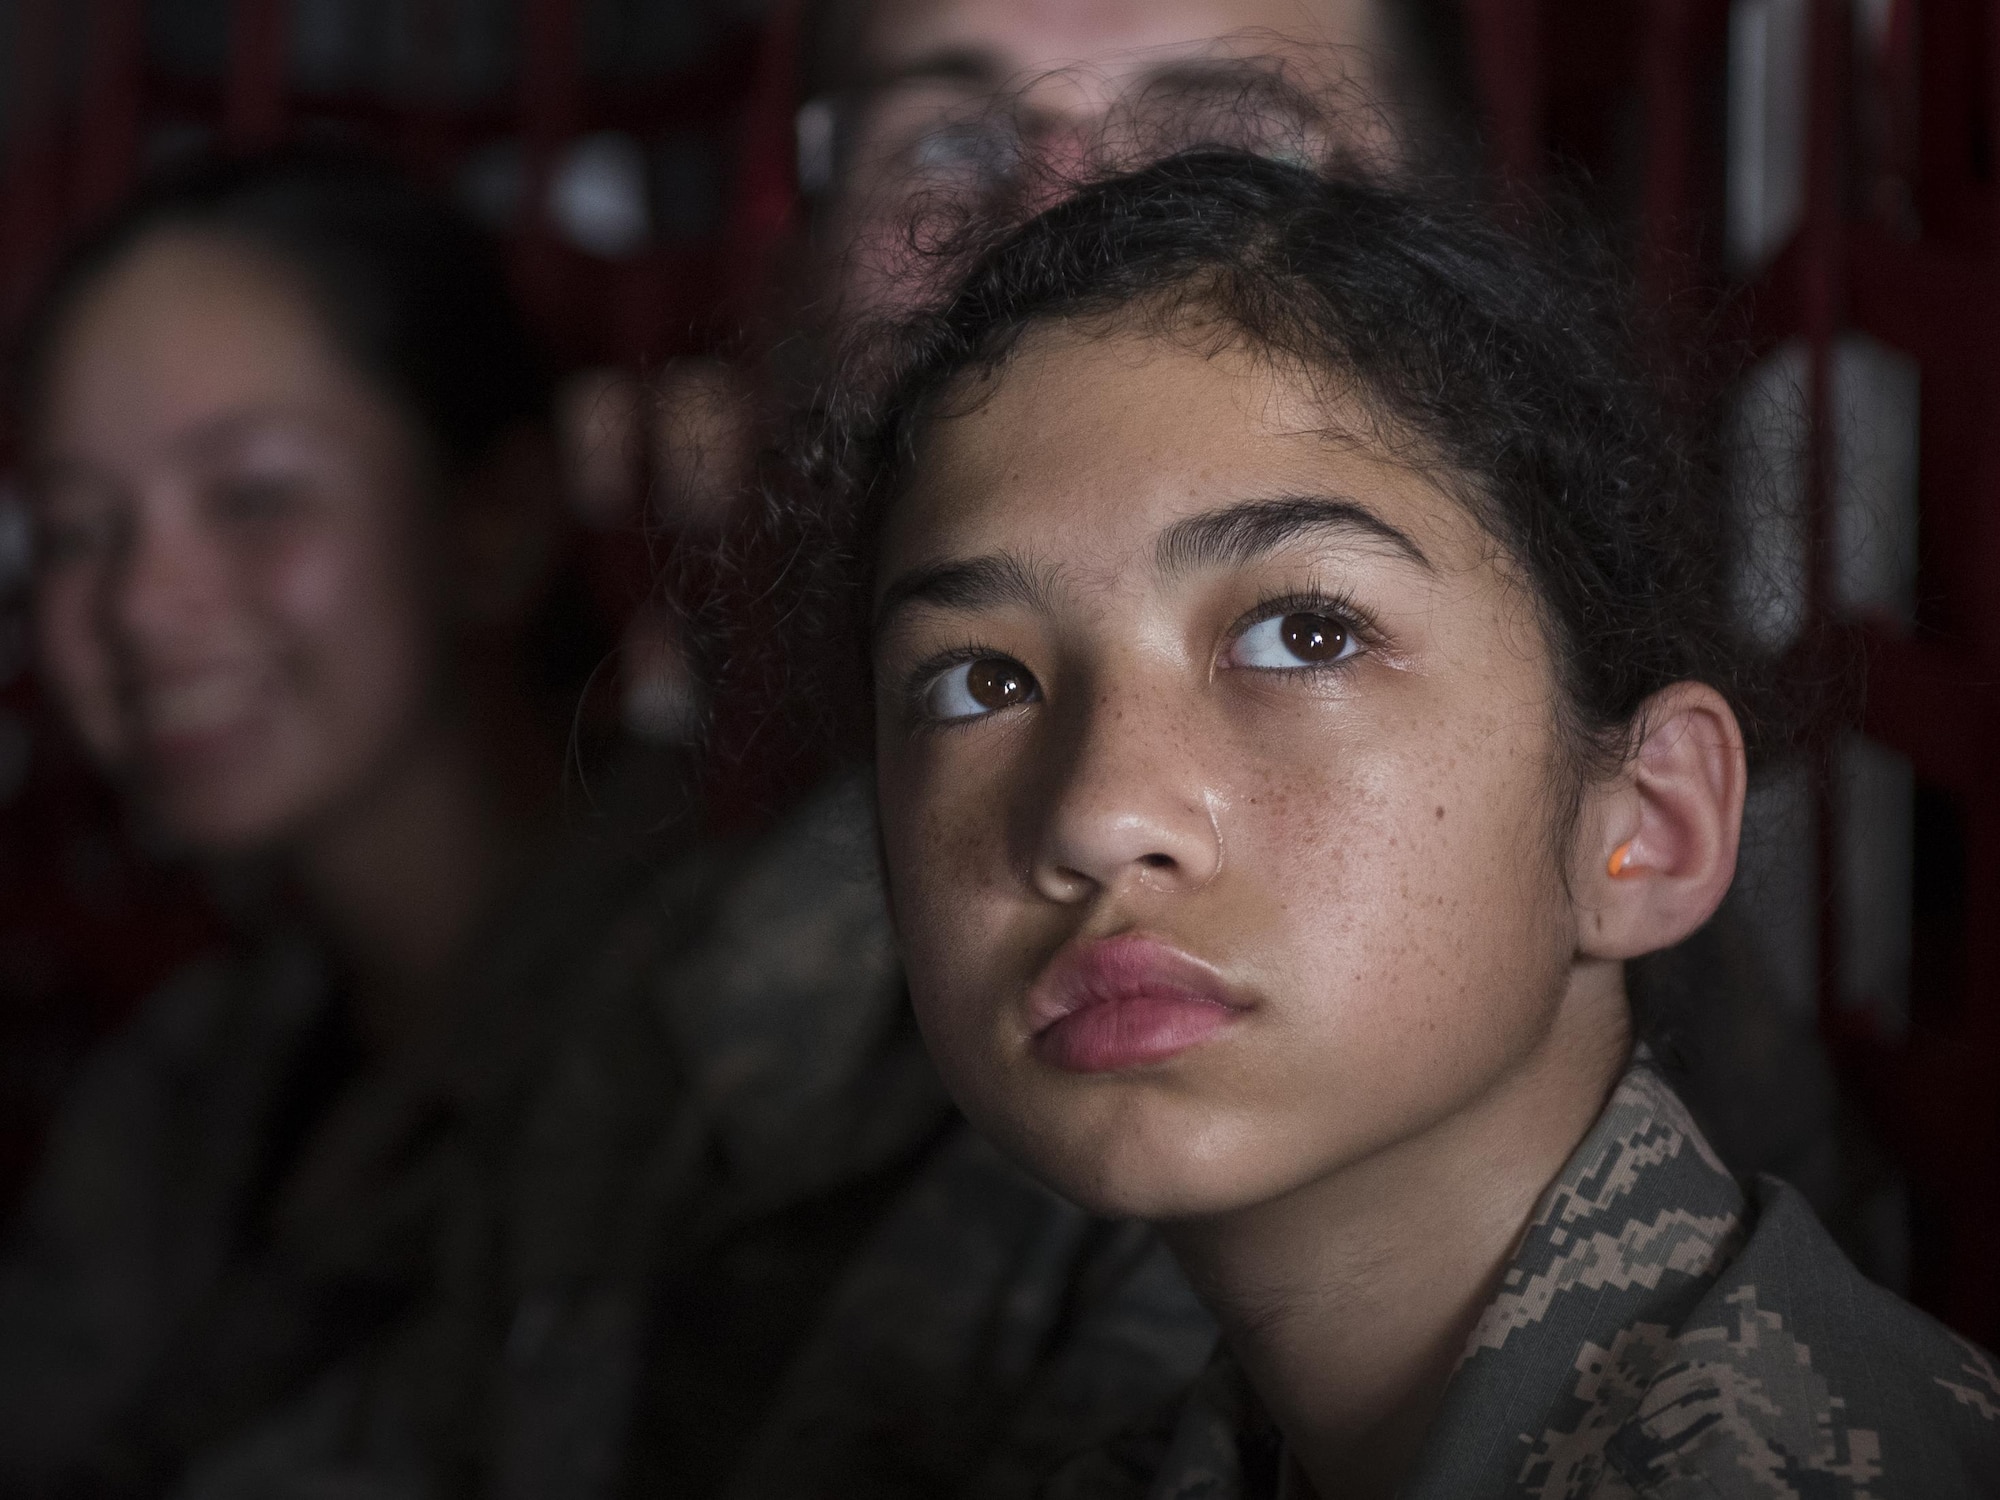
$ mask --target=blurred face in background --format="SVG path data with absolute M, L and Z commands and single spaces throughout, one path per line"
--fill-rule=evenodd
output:
M 93 757 L 136 796 L 165 833 L 203 852 L 251 851 L 300 836 L 367 791 L 435 718 L 443 698 L 428 516 L 434 482 L 423 444 L 399 412 L 340 356 L 309 299 L 281 267 L 249 248 L 193 232 L 155 231 L 86 291 L 51 350 L 34 441 L 38 535 L 37 627 L 44 671 Z
M 1291 126 L 1278 93 L 1246 89 L 1246 81 L 1282 68 L 1288 82 L 1356 106 L 1343 117 L 1358 145 L 1387 140 L 1382 118 L 1368 102 L 1383 93 L 1387 40 L 1375 0 L 881 0 L 858 9 L 855 40 L 829 36 L 827 50 L 852 47 L 834 70 L 847 82 L 801 111 L 800 146 L 806 186 L 820 190 L 819 247 L 844 309 L 897 305 L 922 295 L 921 279 L 907 275 L 902 250 L 912 209 L 934 194 L 949 200 L 990 191 L 1033 165 L 1060 170 L 1092 148 L 1117 150 L 1124 115 L 1137 155 L 1156 155 L 1176 145 L 1175 134 L 1195 139 L 1283 137 Z

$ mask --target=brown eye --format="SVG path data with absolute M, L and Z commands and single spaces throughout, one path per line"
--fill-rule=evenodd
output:
M 1286 648 L 1303 662 L 1320 662 L 1338 659 L 1348 648 L 1349 632 L 1339 622 L 1322 615 L 1307 613 L 1295 613 L 1283 617 L 1280 624 L 1280 636 Z
M 1232 666 L 1279 671 L 1334 665 L 1358 654 L 1360 647 L 1352 627 L 1334 615 L 1312 611 L 1297 611 L 1279 615 L 1270 615 L 1246 628 L 1233 644 L 1228 657 Z
M 998 710 L 1026 700 L 1029 692 L 1029 681 L 1025 672 L 1014 663 L 1003 659 L 984 659 L 970 664 L 966 676 L 966 691 L 975 703 L 989 710 Z
M 933 678 L 923 694 L 923 707 L 931 718 L 950 721 L 973 718 L 1035 700 L 1039 692 L 1033 676 L 1019 663 L 1004 657 L 985 657 L 954 665 Z

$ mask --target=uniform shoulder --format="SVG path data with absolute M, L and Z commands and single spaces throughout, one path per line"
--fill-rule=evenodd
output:
M 286 1066 L 299 1041 L 322 1015 L 327 993 L 325 970 L 316 951 L 302 941 L 274 937 L 238 945 L 186 964 L 145 998 L 127 1021 L 85 1057 L 56 1124 L 52 1148 L 66 1135 L 176 1106 L 177 1100 L 207 1101 L 203 1108 L 211 1116 L 242 1090 L 255 1093 Z M 135 1127 L 147 1134 L 158 1127 L 151 1123 Z
M 2000 1491 L 2000 1377 L 1992 1356 L 1900 1297 L 1863 1276 L 1837 1247 L 1801 1194 L 1781 1180 L 1766 1176 L 1755 1182 L 1756 1225 L 1726 1278 L 1729 1294 L 1746 1304 L 1760 1287 L 1773 1316 L 1785 1318 L 1818 1348 L 1811 1355 L 1829 1376 L 1855 1388 L 1847 1406 L 1858 1413 L 1878 1408 L 1887 1420 L 1910 1420 L 1939 1441 L 1961 1440 L 1983 1456 L 1993 1491 Z
M 1795 1189 L 1766 1176 L 1752 1185 L 1750 1224 L 1740 1249 L 1677 1328 L 1641 1322 L 1619 1330 L 1604 1347 L 1587 1346 L 1577 1362 L 1576 1420 L 1544 1433 L 1525 1475 L 1534 1493 L 1573 1493 L 1615 1473 L 1635 1495 L 1678 1493 L 1677 1485 L 1703 1484 L 1720 1498 L 1774 1495 L 1974 1497 L 2000 1493 L 2000 1380 L 1991 1357 L 1854 1270 Z

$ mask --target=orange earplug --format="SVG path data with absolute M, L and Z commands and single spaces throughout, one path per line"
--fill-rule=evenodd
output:
M 1608 874 L 1615 879 L 1625 874 L 1630 863 L 1632 849 L 1635 840 L 1627 840 L 1615 849 L 1610 856 L 1607 867 Z

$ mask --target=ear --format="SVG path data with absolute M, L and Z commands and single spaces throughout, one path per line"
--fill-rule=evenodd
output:
M 1705 684 L 1683 681 L 1652 696 L 1641 709 L 1642 739 L 1619 776 L 1589 792 L 1579 827 L 1572 886 L 1579 914 L 1579 950 L 1587 957 L 1622 960 L 1672 946 L 1697 930 L 1718 908 L 1734 877 L 1747 779 L 1746 759 L 1740 726 L 1723 696 Z
M 452 586 L 460 623 L 473 629 L 517 626 L 525 622 L 540 600 L 557 561 L 564 529 L 558 461 L 553 438 L 537 426 L 522 426 L 506 436 L 463 484 L 450 518 L 450 552 L 455 574 Z

